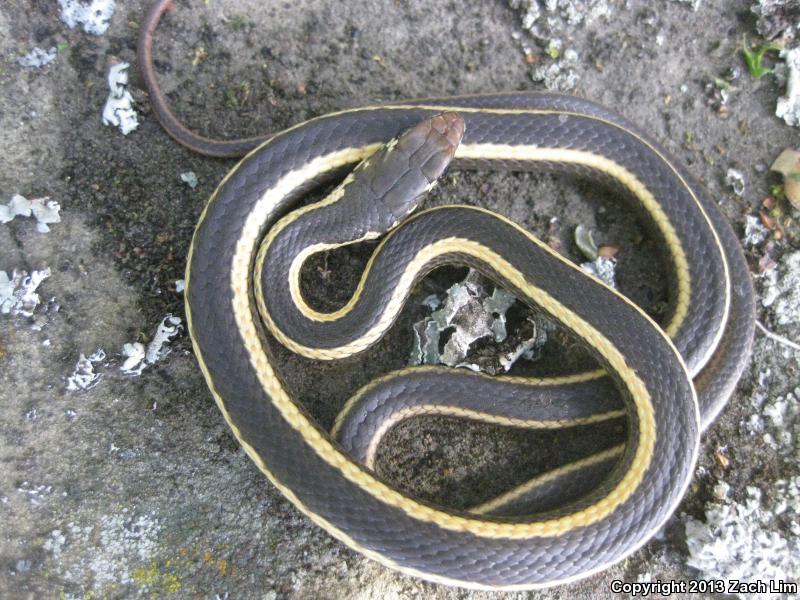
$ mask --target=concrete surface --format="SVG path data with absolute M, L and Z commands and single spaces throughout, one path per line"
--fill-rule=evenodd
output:
M 118 2 L 108 31 L 99 37 L 64 25 L 56 2 L 35 0 L 0 4 L 0 123 L 4 150 L 0 155 L 0 203 L 15 194 L 59 200 L 62 220 L 42 235 L 28 218 L 0 225 L 1 270 L 52 268 L 38 292 L 56 303 L 36 309 L 41 329 L 22 316 L 0 316 L 0 596 L 10 598 L 487 598 L 495 595 L 438 586 L 400 575 L 351 552 L 296 511 L 261 475 L 236 444 L 210 398 L 185 333 L 170 344 L 173 352 L 135 378 L 120 373 L 124 343 L 149 341 L 165 314 L 183 315 L 183 302 L 173 283 L 182 276 L 190 235 L 206 198 L 233 163 L 199 157 L 176 145 L 158 126 L 142 93 L 135 92 L 142 125 L 127 137 L 100 122 L 108 69 L 116 59 L 134 63 L 137 28 L 147 2 Z M 303 3 L 213 0 L 182 2 L 161 28 L 155 50 L 160 78 L 177 111 L 191 127 L 213 136 L 251 135 L 283 128 L 318 114 L 366 103 L 431 95 L 543 88 L 530 74 L 556 62 L 520 28 L 521 14 L 502 2 L 353 1 L 315 0 Z M 755 80 L 744 71 L 738 49 L 742 35 L 757 36 L 749 1 L 706 1 L 694 12 L 686 2 L 608 2 L 609 14 L 575 24 L 559 20 L 560 62 L 568 48 L 573 79 L 549 81 L 615 108 L 652 133 L 704 180 L 742 237 L 745 215 L 755 215 L 774 180 L 764 171 L 782 149 L 798 142 L 798 132 L 772 116 L 781 89 L 772 77 Z M 776 499 L 776 482 L 798 476 L 796 440 L 770 445 L 763 432 L 794 427 L 795 414 L 750 427 L 765 403 L 798 391 L 798 353 L 760 336 L 753 364 L 725 412 L 704 439 L 698 476 L 665 533 L 616 567 L 571 586 L 508 597 L 609 598 L 612 579 L 697 579 L 699 572 L 688 567 L 682 513 L 701 519 L 719 481 L 730 483 L 732 499 L 744 499 L 746 485 L 760 487 L 769 503 Z M 579 260 L 570 235 L 579 222 L 595 230 L 598 241 L 620 246 L 619 283 L 624 291 L 657 315 L 666 292 L 654 246 L 613 195 L 590 184 L 540 175 L 453 173 L 430 202 L 474 202 L 503 212 Z M 510 481 L 529 465 L 528 456 L 569 442 L 442 420 L 408 422 L 393 432 L 381 459 L 386 476 L 426 497 L 460 502 L 489 482 Z M 319 366 L 278 351 L 287 381 L 304 404 L 326 427 L 352 392 L 377 375 L 405 364 L 410 349 L 411 323 L 424 313 L 415 303 L 370 358 Z M 328 278 L 313 263 L 304 276 L 309 295 L 322 307 L 343 302 L 370 248 L 355 248 L 330 255 Z M 749 247 L 754 270 L 766 251 L 780 264 L 783 254 L 799 247 L 796 214 L 786 207 L 783 239 Z M 94 366 L 101 377 L 91 390 L 67 392 L 66 381 L 81 353 L 88 355 L 102 347 L 108 357 Z M 720 114 L 705 86 L 734 66 L 742 70 L 726 116 Z M 800 340 L 800 316 L 779 317 L 773 304 L 759 313 L 765 324 L 790 339 Z M 58 48 L 57 60 L 37 71 L 16 63 L 35 46 Z M 450 268 L 421 286 L 420 297 L 443 289 L 461 273 Z M 795 505 L 768 525 L 786 537 L 800 509 Z M 741 169 L 747 182 L 740 198 L 723 181 L 729 167 Z M 769 286 L 796 285 L 797 272 L 783 269 Z M 200 184 L 192 190 L 178 176 L 192 170 Z

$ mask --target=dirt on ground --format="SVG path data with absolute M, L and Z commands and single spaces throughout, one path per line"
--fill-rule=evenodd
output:
M 51 270 L 38 287 L 39 305 L 27 312 L 18 306 L 0 318 L 0 596 L 11 598 L 486 598 L 500 595 L 441 586 L 399 574 L 348 549 L 308 520 L 266 480 L 233 438 L 208 391 L 184 329 L 175 330 L 153 361 L 135 362 L 136 353 L 147 349 L 168 314 L 185 319 L 181 284 L 192 231 L 206 200 L 236 161 L 204 158 L 178 145 L 159 127 L 135 75 L 137 33 L 148 1 L 117 1 L 108 29 L 99 35 L 63 22 L 68 0 L 16 0 L 0 4 L 0 132 L 0 206 L 18 194 L 30 200 L 47 197 L 60 204 L 60 220 L 43 233 L 32 216 L 0 224 L 0 272 Z M 656 538 L 617 566 L 569 586 L 506 595 L 520 598 L 615 597 L 610 582 L 732 577 L 729 564 L 743 564 L 745 577 L 765 560 L 788 578 L 798 578 L 798 545 L 798 351 L 784 342 L 799 341 L 800 235 L 796 210 L 780 197 L 780 180 L 768 168 L 783 148 L 798 146 L 798 130 L 775 116 L 776 99 L 785 93 L 781 78 L 751 76 L 742 59 L 743 35 L 761 43 L 750 0 L 564 2 L 550 14 L 541 2 L 382 0 L 284 2 L 179 0 L 158 31 L 154 61 L 167 97 L 189 127 L 212 137 L 250 136 L 283 129 L 320 114 L 356 106 L 420 97 L 547 88 L 576 94 L 614 108 L 649 132 L 704 182 L 744 244 L 759 297 L 759 320 L 780 339 L 757 332 L 754 358 L 725 410 L 703 438 L 697 475 L 678 511 Z M 616 192 L 591 182 L 553 175 L 451 171 L 426 203 L 473 203 L 505 214 L 578 262 L 583 258 L 572 236 L 578 224 L 591 229 L 598 244 L 618 247 L 617 281 L 621 290 L 658 317 L 669 295 L 657 245 Z M 507 487 L 596 440 L 620 432 L 601 428 L 576 439 L 560 434 L 537 434 L 443 419 L 412 419 L 393 430 L 379 459 L 386 478 L 430 500 L 464 506 L 487 486 Z M 322 365 L 276 350 L 283 376 L 293 393 L 326 428 L 353 392 L 379 375 L 409 364 L 413 323 L 430 313 L 419 301 L 463 278 L 464 270 L 446 267 L 421 283 L 393 331 L 366 357 Z M 360 244 L 311 261 L 302 279 L 311 302 L 330 309 L 346 301 L 373 247 Z M 756 495 L 759 513 L 737 524 L 745 536 L 763 534 L 765 558 L 746 554 L 698 559 L 726 531 L 702 529 L 717 509 L 743 507 Z M 111 67 L 130 62 L 130 86 L 140 125 L 127 135 L 101 121 Z M 573 356 L 553 343 L 538 366 L 520 364 L 520 373 L 543 369 Z M 41 68 L 19 64 L 36 47 L 52 54 Z M 532 3 L 541 7 L 535 36 L 527 28 Z M 191 171 L 198 180 L 195 188 L 180 178 Z M 778 51 L 767 52 L 765 65 L 778 61 Z

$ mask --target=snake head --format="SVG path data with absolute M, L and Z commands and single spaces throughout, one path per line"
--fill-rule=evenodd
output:
M 422 196 L 433 187 L 453 158 L 464 133 L 465 125 L 463 117 L 456 112 L 445 112 L 424 120 L 389 142 L 361 164 L 357 170 L 357 178 L 368 183 L 375 200 L 375 206 L 380 213 L 381 229 L 388 231 L 419 206 Z

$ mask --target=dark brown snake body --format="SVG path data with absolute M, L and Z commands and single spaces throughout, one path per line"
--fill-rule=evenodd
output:
M 202 138 L 184 128 L 168 109 L 152 67 L 152 35 L 169 1 L 156 2 L 143 22 L 139 43 L 139 67 L 157 117 L 170 135 L 195 151 L 214 156 L 246 156 L 222 182 L 207 204 L 193 239 L 187 269 L 186 309 L 196 353 L 211 391 L 234 434 L 257 465 L 299 509 L 346 544 L 390 566 L 435 581 L 495 589 L 528 589 L 574 580 L 618 562 L 648 540 L 674 511 L 692 477 L 700 435 L 727 401 L 749 357 L 754 324 L 753 290 L 738 240 L 715 203 L 677 161 L 630 122 L 603 107 L 576 97 L 523 92 L 421 100 L 351 110 L 315 118 L 273 135 L 228 143 Z M 370 384 L 347 403 L 331 434 L 322 430 L 288 392 L 273 363 L 267 333 L 296 353 L 326 361 L 369 350 L 393 323 L 417 280 L 445 261 L 471 265 L 549 315 L 590 347 L 605 371 L 529 380 L 493 378 L 435 368 L 402 370 Z M 667 270 L 674 290 L 663 330 L 629 300 L 585 274 L 508 219 L 474 207 L 448 206 L 408 216 L 451 159 L 455 169 L 560 170 L 615 183 L 626 190 L 656 238 L 665 244 Z M 628 416 L 628 442 L 549 473 L 469 511 L 457 511 L 420 501 L 378 478 L 373 471 L 375 446 L 391 425 L 420 413 L 459 416 L 518 427 L 552 428 Z M 383 235 L 352 300 L 336 313 L 317 313 L 304 302 L 298 281 L 303 261 L 314 252 Z M 356 171 L 322 202 L 291 212 L 310 189 L 361 162 Z M 592 490 L 577 500 L 563 500 L 576 491 Z

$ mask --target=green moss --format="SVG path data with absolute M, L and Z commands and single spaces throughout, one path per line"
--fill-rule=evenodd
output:
M 774 184 L 770 186 L 770 195 L 777 200 L 781 200 L 785 199 L 785 193 L 784 186 L 781 182 L 781 184 Z
M 228 88 L 225 93 L 225 103 L 228 108 L 237 110 L 243 108 L 249 99 L 251 92 L 249 81 L 243 81 L 238 87 L 232 88 Z
M 246 18 L 242 15 L 235 15 L 230 18 L 228 23 L 230 27 L 234 31 L 240 31 L 246 27 L 247 23 Z

